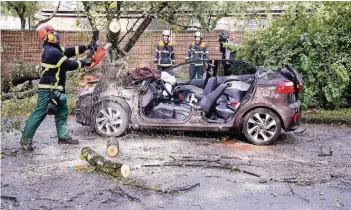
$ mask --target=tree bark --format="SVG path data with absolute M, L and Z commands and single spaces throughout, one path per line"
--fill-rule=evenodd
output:
M 135 32 L 125 45 L 123 48 L 123 51 L 128 53 L 136 43 L 141 36 L 145 30 L 153 20 L 153 16 L 150 14 L 144 18 L 144 19 Z M 169 3 L 170 2 L 165 2 L 154 12 L 157 14 L 161 12 Z
M 26 20 L 24 16 L 25 15 L 20 15 L 22 16 L 18 16 L 20 17 L 21 25 L 21 30 L 24 30 L 26 25 Z
M 37 90 L 37 87 L 35 87 L 31 89 L 23 92 L 17 92 L 3 93 L 1 96 L 1 100 L 3 101 L 12 99 L 16 98 L 17 99 L 22 99 L 29 98 L 36 94 Z
M 37 68 L 36 66 L 32 65 L 27 65 L 15 63 L 13 64 L 8 66 L 9 70 L 7 73 L 2 72 L 1 77 L 1 91 L 6 93 L 10 90 L 11 86 L 16 86 L 25 82 L 29 80 L 32 80 L 39 79 L 41 75 L 40 76 L 40 71 L 41 67 Z M 9 64 L 3 64 L 5 65 L 3 66 L 7 65 Z
M 83 3 L 84 9 L 87 14 L 87 17 L 90 25 L 92 29 L 92 35 L 93 33 L 92 40 L 92 41 L 96 42 L 99 38 L 99 32 L 100 32 L 97 28 L 95 22 L 90 14 L 90 8 L 91 10 L 90 2 L 87 2 L 83 1 Z
M 97 169 L 115 177 L 123 176 L 125 178 L 130 176 L 130 170 L 129 166 L 124 164 L 112 162 L 113 161 L 106 160 L 101 156 L 96 153 L 95 151 L 88 147 L 84 147 L 81 151 L 81 157 L 87 161 L 88 161 L 91 166 L 95 166 Z

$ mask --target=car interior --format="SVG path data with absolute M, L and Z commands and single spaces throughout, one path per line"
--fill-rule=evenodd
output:
M 210 122 L 224 122 L 233 118 L 237 109 L 252 85 L 254 85 L 256 69 L 246 62 L 233 60 L 210 60 L 204 66 L 204 73 L 201 79 L 189 79 L 189 69 L 191 62 L 182 64 L 172 67 L 175 73 L 175 82 L 170 85 L 167 80 L 163 79 L 162 77 L 158 80 L 151 82 L 145 93 L 141 98 L 142 113 L 145 117 L 150 118 L 177 121 L 183 121 L 187 119 L 191 113 L 192 109 L 200 109 L 206 119 Z M 171 89 L 165 87 L 168 85 Z

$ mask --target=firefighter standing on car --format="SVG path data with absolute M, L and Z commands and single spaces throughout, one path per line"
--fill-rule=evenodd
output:
M 170 38 L 170 31 L 168 30 L 164 30 L 162 34 L 163 36 L 163 40 L 158 42 L 156 45 L 154 55 L 154 63 L 158 65 L 158 70 L 163 71 L 165 71 L 173 76 L 174 76 L 174 73 L 172 69 L 166 70 L 167 69 L 172 66 L 175 65 L 175 56 L 173 43 L 169 40 Z
M 82 45 L 69 48 L 64 48 L 60 46 L 60 36 L 54 29 L 52 26 L 46 25 L 48 26 L 41 27 L 38 32 L 40 37 L 43 41 L 43 50 L 41 68 L 42 66 L 42 72 L 38 88 L 38 97 L 36 106 L 28 120 L 21 137 L 20 143 L 25 150 L 29 151 L 33 151 L 32 139 L 37 129 L 48 113 L 49 114 L 55 115 L 55 119 L 58 141 L 59 144 L 78 144 L 78 141 L 69 136 L 67 128 L 67 117 L 68 113 L 67 98 L 65 91 L 66 71 L 78 70 L 91 65 L 91 60 L 72 60 L 67 58 L 84 53 L 87 50 L 92 48 L 93 44 L 86 45 Z
M 197 78 L 198 79 L 202 79 L 203 77 L 204 72 L 205 64 L 202 60 L 208 60 L 209 58 L 207 43 L 202 41 L 203 37 L 202 33 L 200 32 L 196 32 L 195 35 L 195 41 L 191 43 L 187 52 L 185 60 L 187 61 L 191 60 L 192 61 L 198 61 L 200 62 L 195 62 L 190 64 L 189 75 L 189 80 Z

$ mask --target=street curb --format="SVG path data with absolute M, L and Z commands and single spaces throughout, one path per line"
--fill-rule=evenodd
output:
M 310 117 L 304 118 L 303 116 L 302 121 L 303 123 L 320 124 L 331 124 L 346 125 L 351 126 L 351 117 L 347 117 L 331 118 L 314 117 Z

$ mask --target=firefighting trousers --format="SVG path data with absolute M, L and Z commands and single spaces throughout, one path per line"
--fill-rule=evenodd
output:
M 52 91 L 48 89 L 39 89 L 38 92 L 38 98 L 36 106 L 34 110 L 29 118 L 22 134 L 22 138 L 33 138 L 34 135 L 37 129 L 46 116 L 47 114 L 48 99 L 48 95 Z M 60 93 L 59 97 L 60 101 L 58 104 L 58 109 L 55 115 L 55 120 L 57 135 L 57 137 L 63 137 L 68 134 L 67 125 L 68 106 L 67 105 L 67 96 L 64 92 L 60 92 Z
M 190 80 L 195 79 L 205 79 L 203 78 L 204 76 L 204 66 L 200 66 L 190 65 L 189 72 L 189 78 Z

